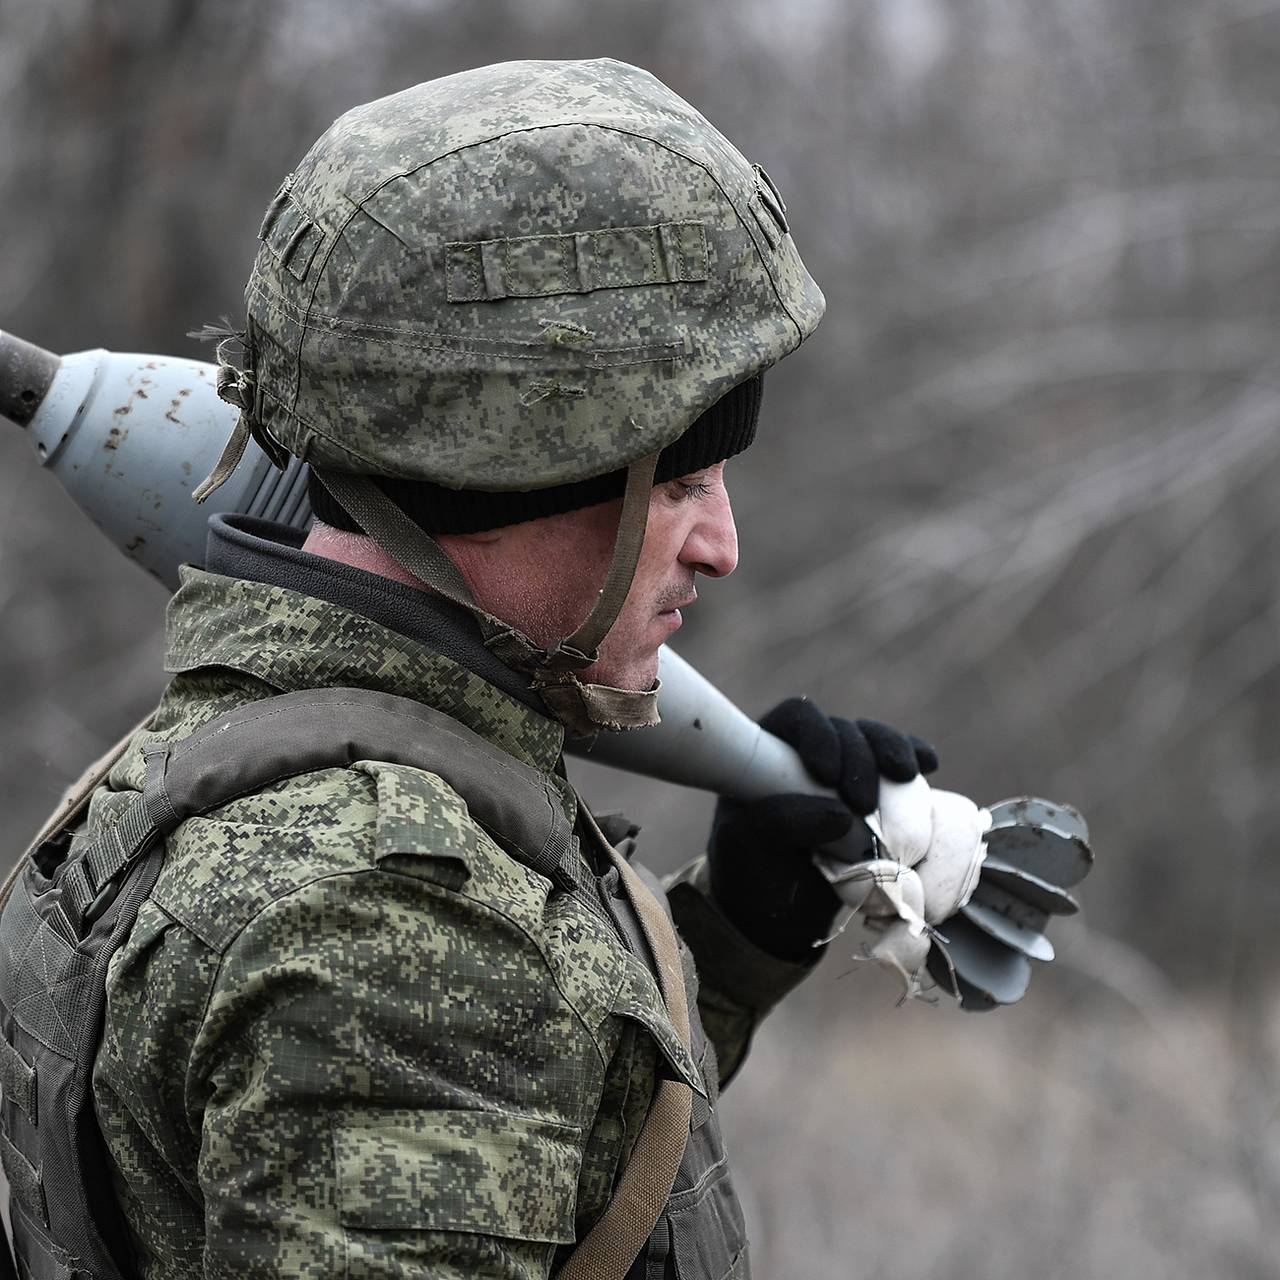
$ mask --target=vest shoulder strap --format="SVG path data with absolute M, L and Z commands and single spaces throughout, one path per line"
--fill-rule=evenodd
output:
M 0 886 L 0 911 L 8 900 L 28 858 L 39 848 L 57 837 L 82 816 L 93 793 L 124 753 L 134 736 L 150 724 L 151 713 L 86 769 L 64 794 L 57 807 L 29 843 L 22 856 L 17 859 Z M 5 1280 L 1 1271 L 0 1280 Z
M 126 808 L 119 821 L 96 837 L 88 850 L 68 866 L 62 880 L 62 909 L 77 936 L 109 905 L 127 867 L 185 820 L 289 777 L 369 759 L 419 768 L 436 774 L 463 797 L 474 820 L 515 857 L 568 891 L 579 887 L 578 862 L 570 824 L 550 778 L 499 749 L 449 715 L 404 697 L 353 688 L 331 688 L 288 693 L 255 701 L 215 719 L 178 742 L 145 745 L 146 779 L 143 790 Z

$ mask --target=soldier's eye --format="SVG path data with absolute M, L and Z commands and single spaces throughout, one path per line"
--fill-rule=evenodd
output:
M 711 493 L 711 486 L 703 481 L 690 483 L 681 480 L 676 482 L 681 492 L 681 500 L 702 498 Z

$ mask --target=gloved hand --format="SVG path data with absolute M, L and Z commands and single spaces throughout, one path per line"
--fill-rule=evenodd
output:
M 749 939 L 774 957 L 795 962 L 815 961 L 820 953 L 813 944 L 827 937 L 842 903 L 812 862 L 814 848 L 841 839 L 858 820 L 876 810 L 881 777 L 903 784 L 938 767 L 936 752 L 928 743 L 873 720 L 853 720 L 827 716 L 806 698 L 788 698 L 759 720 L 760 725 L 793 747 L 815 780 L 837 791 L 839 798 L 788 793 L 745 804 L 722 798 L 717 804 L 708 849 L 711 894 L 726 916 Z

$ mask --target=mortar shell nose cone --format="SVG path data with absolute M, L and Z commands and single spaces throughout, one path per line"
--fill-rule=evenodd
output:
M 61 362 L 59 356 L 0 329 L 0 415 L 23 427 L 27 426 L 43 402 Z

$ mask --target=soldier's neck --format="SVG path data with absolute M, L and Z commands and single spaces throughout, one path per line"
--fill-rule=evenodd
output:
M 302 546 L 303 551 L 366 571 L 423 591 L 428 590 L 423 583 L 399 564 L 368 536 L 337 528 L 315 519 Z

